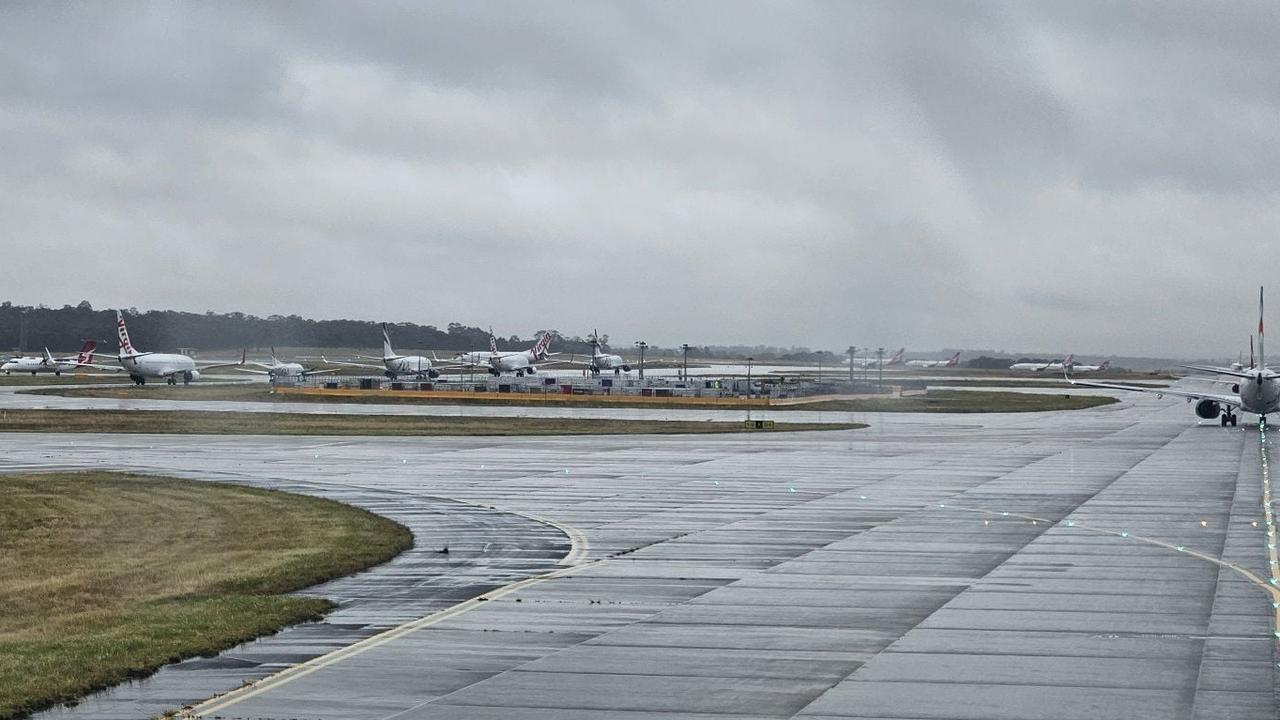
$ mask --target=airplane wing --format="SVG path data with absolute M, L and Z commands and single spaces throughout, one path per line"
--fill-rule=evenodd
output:
M 1251 379 L 1256 378 L 1258 374 L 1257 370 L 1252 371 L 1238 370 L 1231 368 L 1227 368 L 1212 366 L 1184 365 L 1178 367 L 1204 372 L 1242 378 Z
M 194 369 L 197 371 L 201 372 L 212 369 L 227 367 L 235 367 L 239 368 L 243 365 L 243 361 L 235 361 L 231 362 L 224 362 L 212 363 L 201 365 L 197 365 Z
M 1070 384 L 1076 386 L 1136 392 L 1154 393 L 1160 396 L 1168 395 L 1186 398 L 1190 400 L 1211 400 L 1220 404 L 1236 408 L 1243 408 L 1239 395 L 1210 392 L 1196 392 L 1176 390 L 1165 388 L 1152 388 L 1110 383 L 1082 381 L 1073 380 L 1068 377 L 1067 379 Z
M 256 374 L 265 375 L 270 375 L 270 372 L 263 370 L 258 370 L 245 367 L 237 367 L 236 369 L 240 371 L 245 372 Z
M 330 361 L 326 358 L 322 357 L 322 361 L 331 365 L 337 365 L 345 367 L 367 368 L 385 371 L 387 367 L 383 364 L 376 365 L 364 363 L 358 363 L 339 361 Z
M 120 372 L 124 369 L 119 365 L 105 365 L 93 363 L 77 363 L 75 368 L 90 368 L 118 372 Z

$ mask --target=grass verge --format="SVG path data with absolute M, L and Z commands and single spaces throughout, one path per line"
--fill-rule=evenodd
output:
M 33 376 L 27 373 L 20 373 L 8 375 L 0 374 L 0 386 L 28 386 L 51 385 L 65 385 L 70 386 L 92 384 L 118 384 L 125 387 L 131 383 L 126 375 L 99 375 L 95 376 L 68 374 L 64 375 L 40 374 Z
M 806 410 L 860 412 L 964 413 L 997 413 L 1057 411 L 1090 408 L 1119 402 L 1116 398 L 1107 396 L 958 390 L 930 390 L 924 394 L 897 397 L 832 400 L 801 405 L 772 408 L 778 410 Z
M 223 484 L 98 472 L 0 476 L 0 682 L 0 718 L 18 717 L 132 678 L 144 677 L 165 663 L 187 657 L 208 655 L 295 623 L 319 618 L 332 607 L 328 601 L 282 594 L 382 563 L 412 545 L 412 535 L 401 525 L 359 509 L 323 499 Z
M 429 436 L 603 435 L 610 434 L 690 434 L 858 429 L 867 425 L 858 423 L 777 423 L 767 430 L 747 430 L 742 422 L 711 421 L 615 420 L 610 419 L 363 415 L 197 411 L 40 410 L 0 410 L 0 432 L 59 432 L 193 434 Z

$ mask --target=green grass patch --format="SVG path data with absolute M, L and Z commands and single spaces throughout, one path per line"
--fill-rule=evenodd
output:
M 0 432 L 52 432 L 194 434 L 427 436 L 452 436 L 595 435 L 618 434 L 693 434 L 747 432 L 772 432 L 858 429 L 867 425 L 858 423 L 775 423 L 771 429 L 760 430 L 748 429 L 739 421 L 678 421 L 524 417 L 520 418 L 431 416 L 361 415 L 199 411 L 40 410 L 0 410 Z
M 0 475 L 0 678 L 0 718 L 18 717 L 123 681 L 146 676 L 165 663 L 192 656 L 207 656 L 293 623 L 320 618 L 332 605 L 325 600 L 283 594 L 384 562 L 412 545 L 412 534 L 403 526 L 357 508 L 318 498 L 223 484 L 99 472 L 63 474 Z
M 1109 396 L 955 390 L 930 390 L 921 395 L 833 400 L 775 408 L 779 410 L 808 410 L 860 412 L 988 413 L 1037 412 L 1082 409 L 1116 403 L 1117 399 Z

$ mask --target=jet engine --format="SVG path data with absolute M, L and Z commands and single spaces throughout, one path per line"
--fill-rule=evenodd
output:
M 1204 419 L 1213 419 L 1218 417 L 1221 412 L 1221 406 L 1217 402 L 1206 399 L 1198 402 L 1195 406 L 1195 412 L 1198 417 Z
M 183 380 L 184 384 L 189 384 L 190 382 L 198 380 L 200 377 L 200 373 L 194 370 L 183 372 Z

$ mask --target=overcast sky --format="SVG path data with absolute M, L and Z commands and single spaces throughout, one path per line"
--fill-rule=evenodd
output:
M 5 3 L 0 11 L 0 298 L 24 304 L 128 306 L 481 325 L 524 336 L 543 326 L 585 336 L 594 326 L 621 342 L 792 344 L 841 350 L 850 344 L 916 348 L 975 347 L 1131 354 L 1236 355 L 1256 322 L 1256 291 L 1280 264 L 1280 5 L 1273 3 L 735 2 L 416 3 Z M 1273 318 L 1280 328 L 1280 282 L 1274 282 Z

